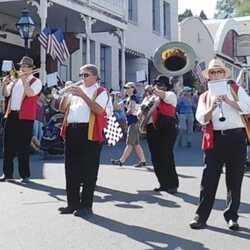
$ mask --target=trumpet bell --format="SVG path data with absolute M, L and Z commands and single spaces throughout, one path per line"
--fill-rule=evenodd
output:
M 185 43 L 176 41 L 177 42 L 170 42 L 163 45 L 155 51 L 154 57 L 153 60 L 154 65 L 159 72 L 168 76 L 180 76 L 186 73 L 192 69 L 197 59 L 196 54 L 192 47 Z

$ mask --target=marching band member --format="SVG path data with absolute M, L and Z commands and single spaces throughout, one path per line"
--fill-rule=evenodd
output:
M 19 64 L 20 66 L 19 79 L 11 82 L 8 76 L 3 81 L 3 91 L 4 95 L 10 97 L 7 106 L 5 116 L 6 119 L 4 129 L 4 150 L 3 171 L 4 175 L 0 179 L 0 181 L 5 181 L 13 178 L 13 160 L 16 155 L 18 157 L 19 169 L 19 173 L 23 182 L 27 182 L 30 176 L 29 155 L 31 139 L 32 138 L 33 124 L 36 117 L 37 104 L 38 96 L 42 88 L 42 84 L 40 80 L 33 76 L 32 72 L 33 72 L 34 63 L 32 58 L 24 56 Z
M 249 97 L 243 89 L 235 83 L 227 86 L 227 94 L 225 95 L 216 97 L 211 95 L 210 91 L 205 92 L 200 96 L 196 114 L 196 118 L 201 125 L 206 125 L 203 138 L 203 149 L 205 153 L 205 167 L 202 178 L 201 183 L 200 199 L 194 220 L 190 224 L 191 229 L 200 229 L 204 228 L 213 206 L 223 164 L 225 164 L 226 170 L 226 182 L 228 194 L 227 206 L 224 212 L 224 217 L 228 225 L 228 228 L 232 230 L 238 230 L 239 226 L 238 221 L 238 211 L 240 203 L 241 187 L 244 170 L 244 165 L 246 157 L 246 136 L 243 123 L 240 116 L 240 112 L 246 112 L 250 101 Z M 213 59 L 209 64 L 208 69 L 202 73 L 208 80 L 220 80 L 227 79 L 230 75 L 230 70 L 218 59 Z M 238 101 L 234 100 L 234 95 L 237 95 Z M 214 82 L 210 84 L 221 84 Z
M 173 194 L 176 193 L 179 185 L 179 182 L 176 170 L 173 150 L 177 135 L 177 127 L 176 112 L 177 98 L 176 94 L 172 91 L 173 85 L 169 82 L 169 78 L 163 75 L 159 75 L 155 81 L 155 86 L 153 89 L 153 94 L 158 97 L 158 103 L 153 107 L 154 111 L 152 113 L 153 122 L 147 125 L 147 139 L 151 155 L 152 162 L 156 176 L 160 185 L 159 188 L 155 188 L 154 191 L 158 192 L 161 191 L 165 191 Z
M 140 137 L 138 125 L 137 113 L 137 109 L 138 101 L 136 95 L 136 87 L 134 82 L 127 82 L 124 87 L 126 91 L 126 93 L 127 99 L 126 97 L 124 108 L 125 108 L 128 126 L 126 144 L 126 146 L 121 157 L 117 160 L 113 159 L 111 160 L 112 164 L 122 166 L 126 161 L 132 152 L 134 147 L 137 155 L 140 160 L 134 167 L 139 167 L 146 166 L 146 162 L 144 153 L 142 148 L 140 144 Z
M 67 214 L 74 213 L 75 216 L 87 217 L 92 215 L 92 211 L 93 199 L 98 173 L 102 143 L 104 140 L 102 131 L 105 126 L 105 109 L 108 102 L 108 92 L 98 84 L 99 79 L 97 67 L 91 64 L 86 64 L 80 68 L 80 75 L 82 78 L 82 83 L 78 86 L 73 86 L 68 89 L 70 95 L 68 95 L 62 100 L 60 109 L 65 111 L 64 125 L 65 131 L 65 170 L 66 182 L 67 206 L 59 208 L 60 214 Z M 83 189 L 80 196 L 80 184 L 83 183 Z

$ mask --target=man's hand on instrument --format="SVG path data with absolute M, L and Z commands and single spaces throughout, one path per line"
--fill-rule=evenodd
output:
M 2 81 L 3 85 L 8 85 L 11 81 L 9 74 L 8 76 L 5 76 Z
M 82 97 L 84 99 L 85 96 L 86 98 L 86 95 L 83 91 L 79 86 L 73 86 L 71 87 L 70 87 L 69 91 L 72 95 Z

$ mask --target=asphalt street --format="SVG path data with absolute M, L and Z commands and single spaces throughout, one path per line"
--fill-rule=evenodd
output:
M 72 215 L 61 215 L 57 212 L 58 207 L 66 205 L 64 169 L 62 156 L 50 156 L 43 161 L 36 154 L 32 158 L 32 178 L 29 184 L 22 184 L 18 178 L 11 182 L 0 183 L 0 250 L 119 250 L 141 250 L 158 249 L 181 250 L 250 250 L 250 174 L 245 174 L 242 190 L 242 202 L 240 208 L 240 231 L 234 232 L 227 229 L 223 216 L 226 194 L 224 178 L 226 177 L 222 174 L 215 204 L 206 229 L 196 231 L 189 228 L 188 223 L 193 217 L 198 201 L 201 175 L 202 171 L 202 154 L 199 149 L 200 137 L 195 136 L 192 148 L 176 148 L 176 155 L 177 169 L 180 180 L 180 187 L 176 195 L 171 195 L 164 192 L 156 193 L 151 190 L 158 185 L 150 164 L 148 152 L 147 157 L 149 164 L 146 168 L 133 168 L 132 164 L 137 162 L 134 155 L 126 165 L 122 167 L 110 165 L 110 158 L 118 158 L 124 147 L 123 142 L 114 148 L 104 146 L 102 156 L 102 164 L 100 168 L 97 190 L 95 196 L 94 211 L 95 215 L 91 218 L 86 220 Z M 144 141 L 145 153 L 147 145 Z

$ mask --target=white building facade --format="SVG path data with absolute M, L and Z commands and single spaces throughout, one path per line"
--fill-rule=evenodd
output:
M 94 63 L 99 67 L 101 75 L 101 81 L 104 86 L 117 90 L 121 88 L 125 81 L 134 81 L 147 82 L 155 76 L 157 72 L 154 68 L 151 60 L 156 48 L 169 41 L 178 39 L 178 25 L 177 21 L 178 17 L 178 1 L 174 0 L 49 0 L 0 0 L 0 32 L 7 36 L 0 36 L 0 62 L 5 59 L 11 59 L 16 63 L 23 55 L 23 42 L 16 30 L 15 25 L 20 16 L 21 10 L 25 8 L 29 9 L 30 14 L 37 26 L 36 28 L 38 35 L 46 25 L 52 28 L 61 28 L 65 33 L 65 38 L 71 54 L 68 60 L 63 64 L 53 61 L 45 52 L 44 48 L 42 48 L 36 38 L 30 42 L 30 46 L 29 55 L 33 57 L 37 65 L 41 67 L 42 71 L 42 81 L 46 81 L 46 73 L 57 71 L 63 80 L 78 80 L 78 75 L 80 66 L 86 63 Z
M 199 62 L 204 61 L 207 65 L 210 60 L 216 56 L 221 58 L 232 73 L 231 78 L 238 81 L 250 92 L 250 76 L 249 72 L 250 66 L 250 17 L 245 17 L 230 19 L 207 20 L 203 21 L 198 17 L 191 17 L 186 19 L 179 24 L 180 41 L 185 42 L 192 46 L 196 52 Z

